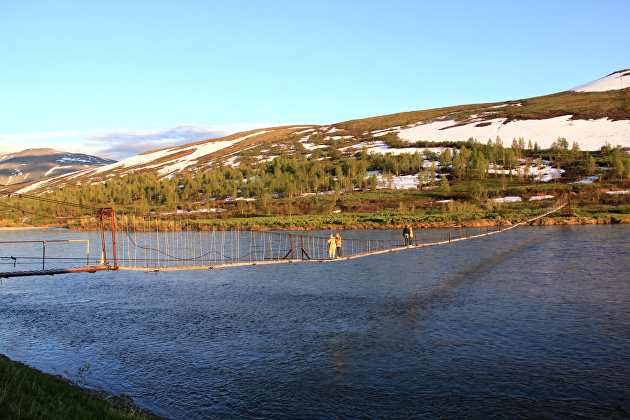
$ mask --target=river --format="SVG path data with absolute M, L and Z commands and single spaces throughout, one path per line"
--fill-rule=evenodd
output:
M 4 279 L 0 286 L 0 353 L 49 373 L 59 374 L 87 387 L 130 395 L 137 404 L 162 416 L 176 418 L 497 418 L 630 417 L 630 225 L 525 227 L 484 238 L 345 261 L 269 265 L 166 272 L 104 272 Z M 69 236 L 68 231 L 1 231 L 2 239 Z M 343 232 L 343 234 L 399 238 L 400 231 Z M 73 237 L 89 234 L 71 231 Z

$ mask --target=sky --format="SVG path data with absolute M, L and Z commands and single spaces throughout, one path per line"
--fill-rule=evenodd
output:
M 627 29 L 630 4 L 629 0 L 461 1 L 349 1 L 269 1 L 113 0 L 101 1 L 61 0 L 0 0 L 0 154 L 36 147 L 87 153 L 118 160 L 150 150 L 262 127 L 299 124 L 325 124 L 394 113 L 473 103 L 496 102 L 544 95 L 566 90 L 630 67 L 630 48 Z

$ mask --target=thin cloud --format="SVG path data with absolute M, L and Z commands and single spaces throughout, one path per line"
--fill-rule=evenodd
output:
M 183 124 L 172 128 L 161 130 L 119 130 L 102 133 L 97 135 L 89 136 L 86 144 L 96 149 L 100 150 L 101 155 L 109 157 L 113 159 L 119 160 L 151 150 L 165 148 L 207 139 L 222 137 L 228 135 L 228 131 L 215 127 L 211 127 Z
M 148 130 L 65 130 L 54 132 L 0 134 L 0 155 L 19 151 L 30 148 L 49 148 L 66 152 L 83 153 L 116 160 L 120 160 L 152 150 L 176 146 L 203 140 L 217 138 L 238 132 L 271 127 L 293 125 L 299 125 L 303 123 L 291 123 L 265 122 L 263 123 L 249 123 L 228 125 L 220 127 L 189 124 L 181 124 L 171 128 Z
M 120 160 L 152 150 L 176 146 L 203 140 L 223 137 L 233 133 L 271 127 L 298 125 L 313 125 L 299 122 L 290 123 L 274 122 L 267 121 L 262 123 L 247 123 L 222 126 L 206 126 L 190 124 L 181 124 L 171 128 L 147 130 L 65 130 L 54 132 L 0 134 L 0 155 L 24 150 L 30 148 L 49 148 L 64 152 L 83 153 L 116 160 Z

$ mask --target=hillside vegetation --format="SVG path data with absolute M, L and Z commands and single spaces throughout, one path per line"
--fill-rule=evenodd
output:
M 45 195 L 46 200 L 32 200 L 22 195 L 13 196 L 2 202 L 4 225 L 47 224 L 60 220 L 68 227 L 94 228 L 98 225 L 93 208 L 112 207 L 119 213 L 135 217 L 134 223 L 142 229 L 142 218 L 163 219 L 165 229 L 172 220 L 187 220 L 189 226 L 202 229 L 326 228 L 331 227 L 357 228 L 398 226 L 410 222 L 420 226 L 467 224 L 500 224 L 524 220 L 549 203 L 543 201 L 526 202 L 533 197 L 548 195 L 558 197 L 573 193 L 574 207 L 578 221 L 628 221 L 628 194 L 608 195 L 603 191 L 627 188 L 630 180 L 630 156 L 620 148 L 605 147 L 594 153 L 581 151 L 576 146 L 569 148 L 568 140 L 560 138 L 552 149 L 543 150 L 516 138 L 510 148 L 497 141 L 484 144 L 472 140 L 442 148 L 439 154 L 427 149 L 422 152 L 394 154 L 368 154 L 365 148 L 351 155 L 343 155 L 335 140 L 321 140 L 325 147 L 308 152 L 296 138 L 272 160 L 260 162 L 252 158 L 257 151 L 242 154 L 238 166 L 227 165 L 204 171 L 184 171 L 176 176 L 160 178 L 157 174 L 147 171 L 88 184 L 69 183 L 64 187 Z M 391 190 L 393 178 L 405 175 L 416 178 L 419 188 L 408 190 Z M 550 182 L 538 182 L 534 172 L 546 165 L 564 173 Z M 505 196 L 516 196 L 524 202 L 510 204 L 495 200 Z M 397 145 L 396 135 L 381 136 L 383 142 Z M 593 183 L 574 183 L 585 178 L 597 181 Z M 75 208 L 62 203 L 78 203 Z
M 569 91 L 537 97 L 506 102 L 456 106 L 419 111 L 406 112 L 370 118 L 348 121 L 332 125 L 337 128 L 342 129 L 354 134 L 385 129 L 398 126 L 404 127 L 421 121 L 425 123 L 441 119 L 451 119 L 455 121 L 465 121 L 473 115 L 477 115 L 487 120 L 498 118 L 505 118 L 509 121 L 514 120 L 546 119 L 566 115 L 573 115 L 573 119 L 593 119 L 608 118 L 612 120 L 630 120 L 630 89 L 624 89 L 602 92 L 575 92 Z
M 186 220 L 198 228 L 208 229 L 234 227 L 263 228 L 381 227 L 398 225 L 410 220 L 421 225 L 464 223 L 506 223 L 523 218 L 542 204 L 526 201 L 532 198 L 543 200 L 569 195 L 574 198 L 572 221 L 626 221 L 630 159 L 626 149 L 605 144 L 598 151 L 581 151 L 577 142 L 559 136 L 547 149 L 541 148 L 535 138 L 487 139 L 449 140 L 449 133 L 439 141 L 409 136 L 408 132 L 425 123 L 439 122 L 437 130 L 447 134 L 452 127 L 497 127 L 495 132 L 511 121 L 540 121 L 561 117 L 584 120 L 622 121 L 615 124 L 615 136 L 624 135 L 624 121 L 630 120 L 630 89 L 600 91 L 566 91 L 550 95 L 504 102 L 466 105 L 400 113 L 321 126 L 292 126 L 261 129 L 149 152 L 103 167 L 52 178 L 24 187 L 0 200 L 0 222 L 6 226 L 60 224 L 73 227 L 90 228 L 97 226 L 94 208 L 113 207 L 117 212 L 143 219 Z M 522 202 L 512 204 L 502 202 L 504 196 L 513 196 Z M 622 191 L 618 194 L 605 194 L 612 190 Z M 400 133 L 406 127 L 410 128 L 403 137 Z

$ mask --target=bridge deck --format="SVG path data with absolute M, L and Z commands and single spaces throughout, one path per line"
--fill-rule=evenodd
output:
M 113 270 L 113 267 L 109 266 L 85 266 L 83 267 L 64 268 L 52 269 L 36 270 L 22 271 L 4 272 L 0 272 L 0 278 L 31 276 L 52 275 L 60 274 L 77 273 L 86 272 L 93 273 L 99 271 Z

